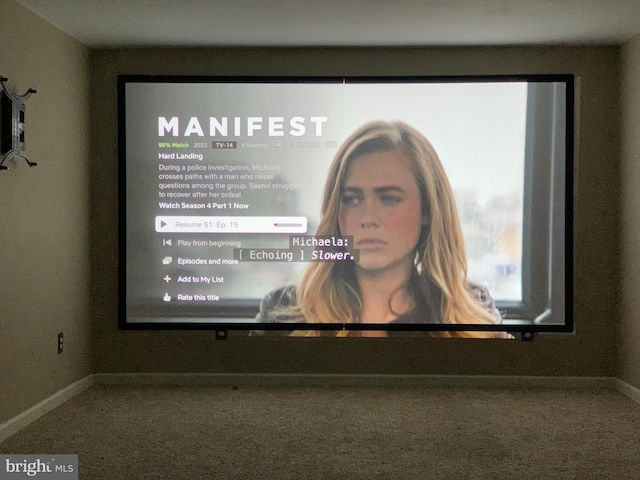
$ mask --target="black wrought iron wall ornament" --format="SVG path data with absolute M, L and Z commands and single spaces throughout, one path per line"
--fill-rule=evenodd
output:
M 30 87 L 24 95 L 19 95 L 9 90 L 6 84 L 8 78 L 0 76 L 0 82 L 2 86 L 2 92 L 0 92 L 0 170 L 7 170 L 6 162 L 16 157 L 20 157 L 24 158 L 29 166 L 32 167 L 38 165 L 27 157 L 25 150 L 25 101 L 33 94 L 38 92 Z

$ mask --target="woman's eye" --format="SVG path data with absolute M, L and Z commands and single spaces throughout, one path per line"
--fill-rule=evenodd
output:
M 381 197 L 381 199 L 382 203 L 386 205 L 393 205 L 398 203 L 401 202 L 401 198 L 397 196 L 393 195 L 385 195 Z
M 346 206 L 355 206 L 359 204 L 360 202 L 360 198 L 354 195 L 342 195 L 341 200 L 342 204 Z

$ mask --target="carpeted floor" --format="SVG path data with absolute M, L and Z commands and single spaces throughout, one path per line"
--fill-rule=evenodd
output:
M 92 387 L 0 444 L 0 453 L 79 453 L 80 479 L 258 479 L 262 480 L 327 479 L 640 479 L 640 405 L 615 391 L 603 390 L 520 389 L 406 388 L 202 387 Z

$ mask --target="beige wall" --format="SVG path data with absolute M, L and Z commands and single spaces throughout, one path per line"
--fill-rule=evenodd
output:
M 640 244 L 638 240 L 640 236 L 640 34 L 623 46 L 621 58 L 622 71 L 621 92 L 622 116 L 621 182 L 622 198 L 621 229 L 622 248 L 621 275 L 622 288 L 621 309 L 621 335 L 619 351 L 620 365 L 618 376 L 623 380 L 640 389 Z
M 92 252 L 92 313 L 95 351 L 93 369 L 98 372 L 242 372 L 496 374 L 609 376 L 616 373 L 618 258 L 619 91 L 619 48 L 538 47 L 532 48 L 333 49 L 132 49 L 96 51 L 92 57 Z M 117 170 L 116 74 L 251 75 L 414 75 L 485 74 L 492 73 L 573 73 L 581 78 L 579 163 L 576 175 L 578 192 L 575 205 L 575 335 L 540 338 L 529 344 L 518 341 L 406 339 L 315 339 L 231 337 L 228 341 L 215 341 L 213 332 L 142 332 L 117 330 Z
M 90 373 L 90 329 L 88 299 L 89 285 L 88 104 L 89 66 L 87 49 L 12 0 L 0 0 L 0 75 L 10 78 L 9 85 L 21 94 L 32 86 L 39 91 L 26 102 L 26 149 L 31 159 L 39 163 L 39 167 L 31 168 L 21 159 L 8 162 L 9 170 L 0 173 L 0 424 L 68 385 Z M 57 332 L 64 332 L 65 353 L 57 355 Z

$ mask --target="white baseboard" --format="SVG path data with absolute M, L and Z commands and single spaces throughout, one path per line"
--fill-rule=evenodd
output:
M 94 374 L 95 385 L 190 385 L 231 386 L 235 385 L 252 386 L 314 386 L 337 387 L 451 387 L 474 388 L 582 388 L 589 389 L 600 388 L 611 389 L 615 388 L 615 379 L 608 377 L 573 377 L 519 376 L 432 375 L 354 374 L 228 374 L 156 373 L 119 373 L 115 374 Z
M 631 399 L 640 404 L 640 389 L 637 388 L 627 383 L 620 379 L 616 378 L 615 381 L 615 385 L 617 390 Z
M 119 373 L 109 374 L 103 373 L 90 375 L 68 386 L 10 420 L 0 425 L 0 443 L 45 414 L 85 390 L 93 386 L 144 385 L 154 386 L 163 385 L 188 386 L 255 386 L 352 387 L 400 387 L 485 388 L 524 388 L 615 389 L 640 404 L 640 390 L 619 379 L 611 377 L 560 377 L 538 376 L 507 376 L 439 375 L 313 374 L 263 374 L 153 373 Z
M 49 397 L 32 407 L 6 422 L 0 425 L 0 443 L 58 406 L 92 386 L 95 382 L 91 374 L 55 393 Z

